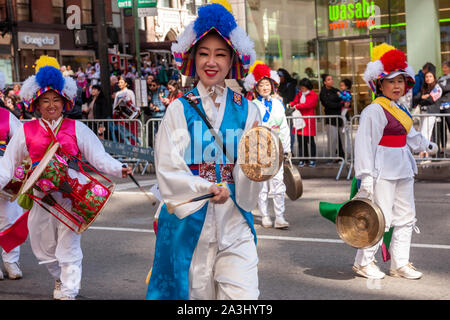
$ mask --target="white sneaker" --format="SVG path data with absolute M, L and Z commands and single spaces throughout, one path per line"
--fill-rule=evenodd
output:
M 391 269 L 390 270 L 390 275 L 394 277 L 402 277 L 408 279 L 420 279 L 423 275 L 424 274 L 418 271 L 417 271 L 415 267 L 413 266 L 411 262 L 406 265 L 402 267 L 395 270 Z
M 284 217 L 276 217 L 275 222 L 275 223 L 274 227 L 278 229 L 287 229 L 289 227 L 289 223 L 286 221 Z
M 12 263 L 4 262 L 5 271 L 8 278 L 12 280 L 21 279 L 22 277 L 22 272 L 19 266 L 19 264 L 18 262 Z
M 63 296 L 58 300 L 76 300 L 74 296 Z
M 59 280 L 55 280 L 55 287 L 53 293 L 53 298 L 56 300 L 61 300 L 61 299 L 63 296 L 61 290 L 62 283 L 61 280 L 57 279 Z
M 366 266 L 360 267 L 362 266 L 355 265 L 352 267 L 353 271 L 357 273 L 357 274 L 369 279 L 382 279 L 385 277 L 385 273 L 382 272 L 375 263 L 373 260 L 371 263 Z
M 262 219 L 262 226 L 265 228 L 271 228 L 272 226 L 272 221 L 270 217 L 268 216 L 264 216 Z

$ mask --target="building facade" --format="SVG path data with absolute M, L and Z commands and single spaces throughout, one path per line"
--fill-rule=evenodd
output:
M 387 42 L 404 51 L 407 55 L 410 64 L 417 73 L 427 61 L 437 66 L 437 76 L 441 76 L 441 62 L 450 60 L 450 0 L 282 0 L 278 1 L 262 0 L 245 0 L 246 27 L 251 37 L 255 40 L 258 59 L 265 61 L 274 69 L 283 68 L 299 78 L 307 77 L 312 80 L 316 88 L 320 87 L 320 74 L 328 73 L 334 77 L 336 87 L 341 79 L 347 78 L 353 81 L 353 113 L 358 113 L 372 100 L 371 92 L 361 77 L 371 56 L 371 48 L 383 42 Z
M 98 1 L 90 0 L 0 0 L 0 71 L 4 73 L 6 78 L 6 83 L 21 82 L 34 73 L 34 63 L 38 57 L 44 54 L 56 57 L 62 66 L 71 66 L 75 73 L 78 67 L 85 67 L 89 63 L 93 63 L 98 56 L 97 31 L 97 13 Z M 191 21 L 195 18 L 198 7 L 206 3 L 206 0 L 158 0 L 157 7 L 151 12 L 139 18 L 139 33 L 141 56 L 150 56 L 153 60 L 170 57 L 170 45 Z M 103 7 L 107 29 L 108 46 L 115 52 L 136 55 L 134 19 L 132 15 L 132 9 L 118 9 L 118 0 L 103 0 Z

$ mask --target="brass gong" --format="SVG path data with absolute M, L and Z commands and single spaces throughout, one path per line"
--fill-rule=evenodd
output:
M 293 166 L 291 160 L 289 160 L 284 163 L 284 183 L 286 187 L 286 193 L 290 199 L 290 200 L 294 201 L 301 197 L 303 190 L 302 178 L 298 169 L 296 166 Z
M 337 214 L 336 223 L 337 232 L 342 240 L 349 245 L 355 248 L 362 249 L 368 248 L 373 246 L 380 241 L 384 234 L 385 230 L 385 219 L 381 208 L 373 202 L 368 199 L 357 198 L 349 201 L 342 206 Z
M 271 131 L 269 128 L 261 126 L 257 126 L 244 133 L 240 140 L 238 148 L 238 162 L 244 174 L 251 180 L 260 182 L 269 180 L 277 174 L 283 163 L 283 150 L 281 141 L 277 134 Z

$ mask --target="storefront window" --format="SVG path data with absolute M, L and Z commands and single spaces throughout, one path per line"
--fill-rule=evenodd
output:
M 389 7 L 392 2 L 403 2 L 401 1 L 377 0 L 317 0 L 317 30 L 319 38 L 353 37 L 373 35 L 386 32 L 385 28 L 389 26 Z
M 291 75 L 297 79 L 307 77 L 315 83 L 316 89 L 318 84 L 318 70 L 316 50 L 315 9 L 315 0 L 283 0 L 279 1 L 263 0 L 253 0 L 251 1 L 246 1 L 247 29 L 248 34 L 254 41 L 257 55 L 257 59 L 262 61 L 269 65 L 272 69 L 276 70 L 280 68 L 286 69 Z
M 34 50 L 22 49 L 19 54 L 20 60 L 20 81 L 23 81 L 30 76 L 35 75 L 35 67 L 34 63 L 38 60 L 37 59 L 43 55 L 47 55 L 53 57 L 55 57 L 58 61 L 59 57 L 57 50 Z
M 442 62 L 446 61 L 450 61 L 450 2 L 447 0 L 439 0 L 439 20 L 440 24 L 441 42 L 441 58 Z

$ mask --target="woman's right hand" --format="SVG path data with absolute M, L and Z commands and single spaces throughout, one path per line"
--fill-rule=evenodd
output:
M 230 196 L 230 194 L 228 188 L 225 186 L 221 187 L 217 185 L 213 185 L 209 188 L 209 192 L 213 194 L 214 192 L 215 196 L 209 200 L 212 202 L 218 204 L 222 204 L 226 202 Z

